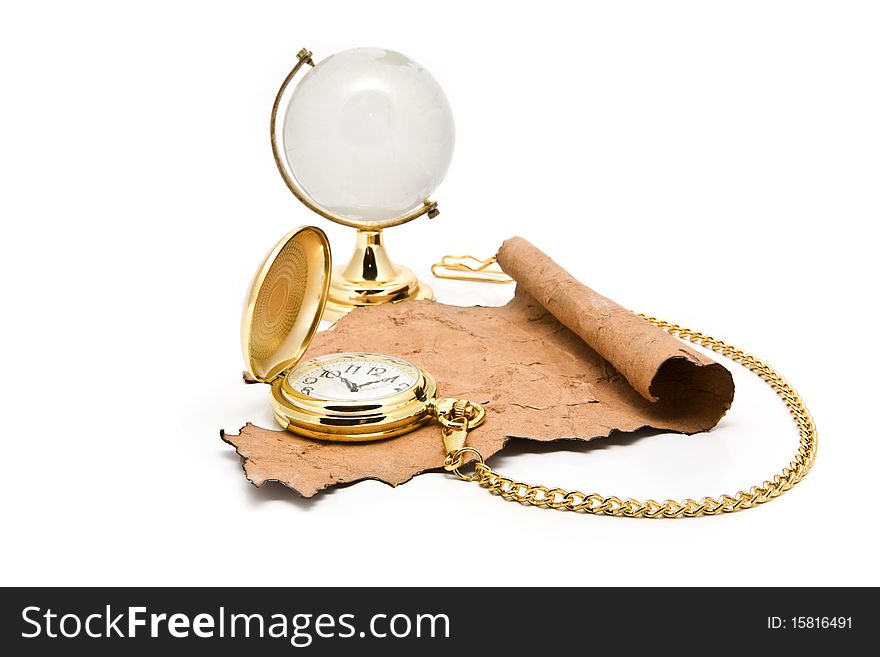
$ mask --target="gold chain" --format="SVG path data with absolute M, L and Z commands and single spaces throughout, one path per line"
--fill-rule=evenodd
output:
M 485 420 L 485 409 L 479 404 L 465 400 L 446 398 L 434 401 L 431 406 L 430 412 L 442 424 L 441 433 L 445 450 L 447 455 L 444 464 L 444 469 L 464 478 L 458 470 L 464 463 L 464 454 L 472 454 L 482 462 L 482 455 L 476 449 L 466 446 L 467 432 L 477 427 Z
M 782 398 L 798 426 L 800 442 L 797 454 L 787 467 L 764 483 L 733 495 L 723 494 L 717 498 L 705 497 L 698 501 L 693 499 L 656 501 L 652 499 L 643 501 L 561 489 L 523 483 L 503 476 L 487 465 L 479 451 L 471 447 L 447 448 L 448 457 L 446 467 L 462 479 L 477 482 L 491 492 L 509 500 L 540 507 L 613 516 L 659 518 L 693 517 L 733 512 L 764 503 L 790 489 L 806 475 L 817 457 L 818 433 L 808 410 L 796 390 L 778 373 L 767 364 L 742 350 L 701 333 L 639 313 L 642 318 L 673 335 L 710 349 L 739 363 L 762 378 Z M 474 456 L 474 472 L 466 475 L 459 470 L 467 454 Z M 463 423 L 465 433 L 469 427 L 466 419 Z

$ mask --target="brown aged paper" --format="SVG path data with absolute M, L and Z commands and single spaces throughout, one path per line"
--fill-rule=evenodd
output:
M 504 307 L 457 307 L 429 301 L 411 301 L 354 310 L 330 330 L 316 335 L 305 357 L 348 351 L 376 352 L 405 358 L 435 375 L 441 396 L 473 400 L 486 405 L 486 423 L 468 435 L 468 442 L 488 459 L 512 437 L 541 441 L 568 439 L 588 440 L 647 427 L 690 434 L 711 429 L 731 406 L 735 387 L 728 370 L 582 284 L 522 237 L 506 240 L 498 254 L 499 265 L 518 282 L 515 298 Z M 237 435 L 221 431 L 222 439 L 236 448 L 248 480 L 257 486 L 276 480 L 307 498 L 333 485 L 376 479 L 396 486 L 425 471 L 442 467 L 445 455 L 438 425 L 434 421 L 409 434 L 380 442 L 348 444 L 310 440 L 282 430 L 265 429 L 248 423 Z

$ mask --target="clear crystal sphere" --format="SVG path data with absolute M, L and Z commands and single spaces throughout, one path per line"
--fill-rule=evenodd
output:
M 292 93 L 284 118 L 283 147 L 292 173 L 305 192 L 320 205 L 351 220 L 381 225 L 421 205 L 442 181 L 448 169 L 454 146 L 455 127 L 448 100 L 434 77 L 420 65 L 398 52 L 374 48 L 357 48 L 332 55 L 320 62 L 303 77 Z

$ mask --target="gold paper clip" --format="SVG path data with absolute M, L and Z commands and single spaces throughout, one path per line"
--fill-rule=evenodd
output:
M 503 272 L 500 268 L 490 269 L 497 262 L 495 256 L 485 259 L 480 259 L 470 255 L 446 255 L 441 258 L 440 262 L 434 263 L 431 268 L 432 275 L 438 278 L 445 279 L 494 283 L 510 283 L 514 280 Z

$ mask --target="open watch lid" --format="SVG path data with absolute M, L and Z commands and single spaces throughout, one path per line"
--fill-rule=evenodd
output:
M 329 242 L 324 232 L 316 227 L 307 226 L 293 230 L 282 238 L 267 255 L 252 281 L 246 297 L 243 311 L 241 331 L 243 354 L 250 372 L 259 382 L 268 383 L 297 364 L 306 350 L 320 323 L 327 297 L 330 282 L 331 258 Z

